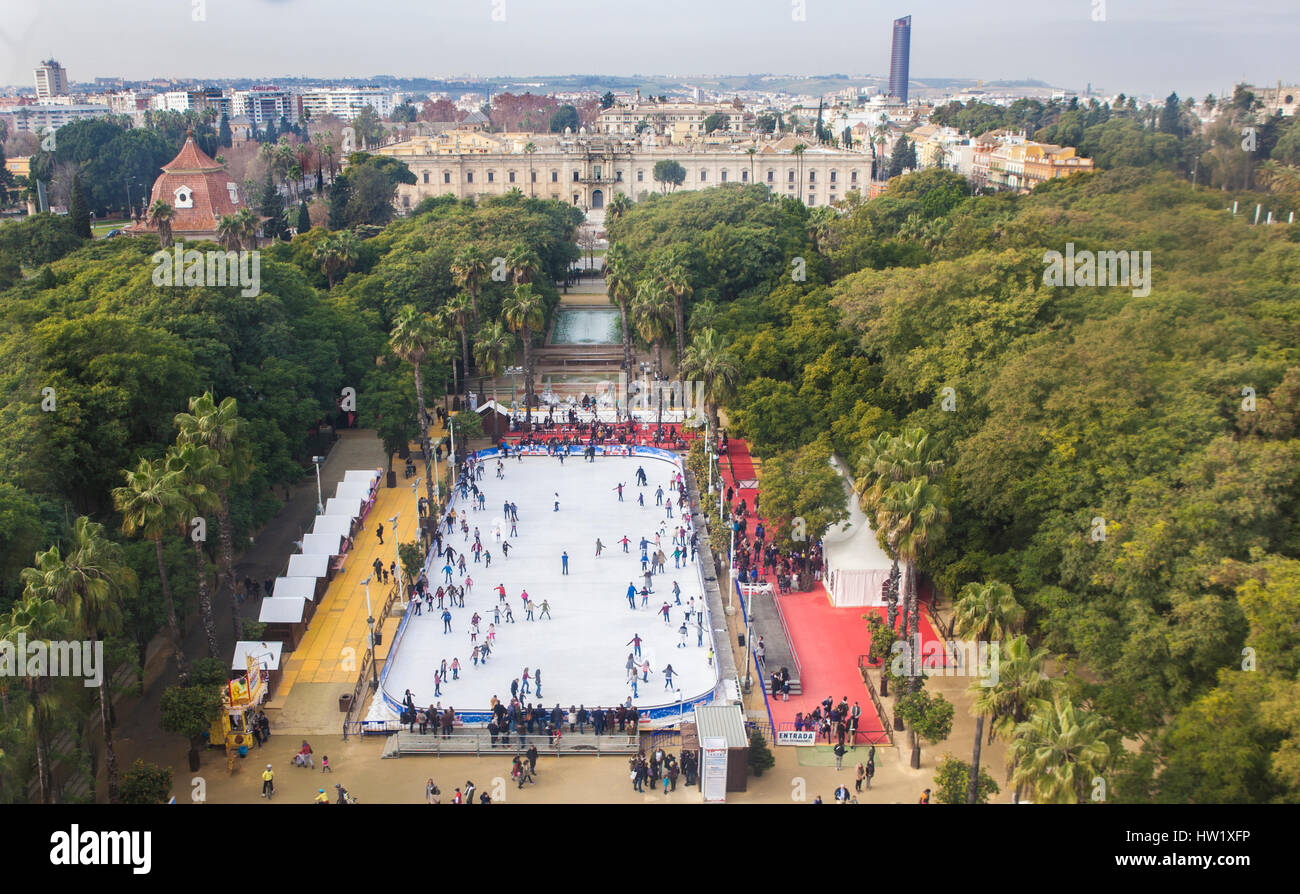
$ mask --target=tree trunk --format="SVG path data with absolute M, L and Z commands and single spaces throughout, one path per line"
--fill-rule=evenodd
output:
M 921 753 L 920 744 L 920 740 L 914 729 L 910 730 L 911 744 L 911 752 L 910 765 L 913 770 L 920 770 L 920 757 Z
M 433 517 L 434 509 L 438 505 L 435 499 L 433 475 L 431 466 L 432 458 L 432 450 L 428 435 L 429 422 L 425 407 L 421 367 L 419 363 L 414 363 L 413 367 L 415 380 L 418 409 L 418 422 L 420 430 L 420 441 L 424 459 L 426 473 L 425 478 L 426 494 L 430 517 Z M 397 538 L 395 529 L 392 537 Z
M 173 642 L 173 646 L 177 664 L 179 683 L 183 686 L 188 683 L 189 672 L 170 588 L 165 568 L 161 543 L 161 538 L 155 540 L 156 556 L 159 570 L 161 587 L 167 612 L 169 632 Z
M 525 418 L 527 430 L 531 432 L 531 412 L 534 401 L 533 396 L 533 371 L 532 364 L 531 331 L 529 326 L 523 325 L 521 334 L 523 342 L 525 386 Z
M 209 590 L 201 541 L 193 541 L 195 554 L 198 589 L 198 600 L 210 658 L 216 658 L 219 654 L 219 647 L 216 636 L 211 596 Z
M 462 325 L 461 329 L 462 351 L 462 364 L 468 378 L 470 367 L 468 339 L 466 327 Z M 453 361 L 453 371 L 455 366 Z
M 628 303 L 626 299 L 619 299 L 618 303 L 621 315 L 624 361 L 625 370 L 629 382 L 633 379 L 632 360 L 632 347 L 631 334 L 628 323 Z
M 676 359 L 679 374 L 684 355 L 684 295 L 675 296 L 674 309 L 677 354 Z
M 49 731 L 40 706 L 40 695 L 49 681 L 39 678 L 30 680 L 30 698 L 33 708 L 35 748 L 38 776 L 38 781 L 42 804 L 53 804 L 52 781 L 48 750 Z
M 471 300 L 471 306 L 473 323 L 476 331 L 479 327 L 480 320 L 479 311 L 477 303 L 478 295 L 478 288 L 470 288 L 469 292 Z M 467 376 L 469 367 L 466 366 Z
M 984 714 L 977 716 L 971 772 L 967 793 L 967 804 L 977 804 L 978 778 L 980 766 L 982 740 L 984 721 Z
M 109 686 L 109 676 L 106 671 L 101 680 L 99 691 L 101 722 L 104 741 L 108 799 L 111 804 L 119 803 L 118 768 L 114 744 L 111 711 L 111 694 Z
M 200 738 L 190 738 L 190 747 L 187 755 L 189 768 L 191 772 L 197 772 L 200 768 L 200 751 L 199 751 L 201 740 Z
M 234 594 L 236 590 L 233 567 L 233 527 L 230 519 L 228 495 L 224 490 L 220 495 L 220 505 L 218 511 L 219 532 L 221 551 L 221 567 L 219 568 L 217 593 L 221 593 L 223 589 L 229 594 L 232 607 L 233 630 L 236 642 L 242 639 L 242 625 L 240 621 L 238 601 Z M 209 632 L 210 648 L 216 648 L 215 634 Z M 208 614 L 211 615 L 211 605 L 209 601 Z M 205 617 L 205 628 L 208 623 Z M 215 652 L 212 657 L 218 657 Z M 201 606 L 203 597 L 201 593 Z

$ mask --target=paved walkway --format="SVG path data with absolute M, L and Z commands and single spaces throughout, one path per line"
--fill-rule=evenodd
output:
M 281 679 L 266 708 L 274 728 L 284 733 L 335 732 L 340 728 L 343 716 L 338 707 L 338 696 L 353 691 L 368 644 L 368 617 L 378 616 L 394 584 L 371 579 L 367 605 L 367 588 L 361 582 L 373 574 L 376 557 L 386 568 L 397 559 L 397 544 L 418 540 L 418 498 L 425 493 L 422 480 L 418 492 L 414 487 L 416 479 L 405 479 L 399 475 L 395 489 L 382 486 L 356 537 L 343 569 L 330 583 L 298 648 L 284 661 Z M 385 660 L 401 616 L 394 613 L 379 630 L 382 644 L 375 650 L 378 661 Z M 434 443 L 443 436 L 442 427 L 434 427 L 430 436 Z M 384 530 L 381 544 L 376 530 L 381 524 Z M 394 469 L 402 469 L 403 461 L 394 459 Z M 395 535 L 391 519 L 397 515 Z

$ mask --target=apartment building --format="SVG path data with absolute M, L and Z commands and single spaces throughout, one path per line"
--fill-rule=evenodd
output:
M 56 60 L 50 59 L 42 62 L 34 71 L 35 87 L 38 101 L 47 100 L 56 96 L 61 96 L 69 94 L 69 89 L 66 71 Z
M 306 91 L 301 96 L 301 111 L 304 116 L 313 119 L 331 115 L 350 122 L 366 107 L 371 107 L 379 117 L 388 118 L 394 110 L 393 94 L 380 87 L 361 87 L 325 88 Z

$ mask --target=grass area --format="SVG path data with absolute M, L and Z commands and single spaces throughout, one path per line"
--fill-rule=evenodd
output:
M 101 238 L 110 231 L 116 229 L 121 229 L 127 226 L 131 223 L 131 219 L 120 219 L 118 220 L 99 220 L 93 221 L 91 226 L 92 234 L 95 238 Z

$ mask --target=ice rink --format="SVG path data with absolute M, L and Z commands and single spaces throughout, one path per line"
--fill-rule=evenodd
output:
M 672 531 L 679 526 L 691 527 L 674 505 L 671 520 L 656 502 L 656 490 L 662 486 L 665 504 L 677 494 L 668 486 L 678 467 L 654 456 L 597 456 L 593 464 L 574 454 L 561 463 L 557 457 L 532 456 L 504 459 L 504 480 L 496 479 L 496 458 L 486 459 L 480 487 L 486 495 L 486 510 L 468 511 L 469 540 L 459 532 L 459 519 L 469 501 L 456 500 L 457 528 L 443 543 L 466 553 L 467 574 L 473 581 L 463 608 L 452 608 L 452 633 L 445 633 L 439 610 L 410 616 L 388 666 L 384 690 L 397 703 L 409 688 L 419 706 L 439 702 L 460 712 L 487 711 L 491 695 L 509 702 L 511 680 L 522 676 L 524 668 L 542 672 L 541 696 L 534 690 L 522 701 L 592 707 L 617 705 L 633 694 L 625 668 L 635 635 L 642 638 L 640 662 L 650 661 L 649 682 L 638 679 L 635 703 L 640 707 L 675 705 L 712 691 L 718 676 L 706 659 L 713 642 L 708 618 L 704 624 L 702 647 L 694 616 L 683 648 L 679 631 L 691 598 L 706 611 L 697 562 L 674 569 Z M 629 583 L 644 586 L 638 541 L 646 537 L 653 555 L 656 532 L 667 557 L 665 574 L 655 574 L 648 603 L 630 610 L 626 594 Z M 503 584 L 516 622 L 506 622 L 504 608 L 489 661 L 476 667 L 471 660 L 470 621 L 476 611 L 481 617 L 478 643 L 485 642 L 498 603 L 497 584 Z M 435 696 L 433 675 L 443 659 L 460 658 L 460 679 L 442 683 L 441 696 Z M 472 561 L 471 549 L 475 525 L 492 560 L 490 567 Z M 518 504 L 517 536 L 512 537 L 502 509 L 505 500 Z M 429 574 L 431 592 L 445 581 L 442 559 L 432 562 Z M 527 589 L 536 620 L 526 620 L 520 591 Z M 675 673 L 671 689 L 665 686 L 664 668 L 670 663 Z M 645 468 L 647 486 L 635 486 L 636 468 Z M 510 547 L 508 560 L 495 534 L 498 527 Z M 550 603 L 550 620 L 539 616 L 543 599 Z M 673 581 L 681 587 L 681 605 L 674 604 Z M 658 613 L 665 601 L 670 604 L 669 623 Z M 569 574 L 562 574 L 562 553 L 568 551 Z M 594 556 L 597 537 L 605 545 L 601 557 Z M 630 541 L 626 554 L 620 541 L 625 535 Z M 454 571 L 453 581 L 460 586 L 464 578 Z M 615 489 L 623 483 L 623 502 Z

